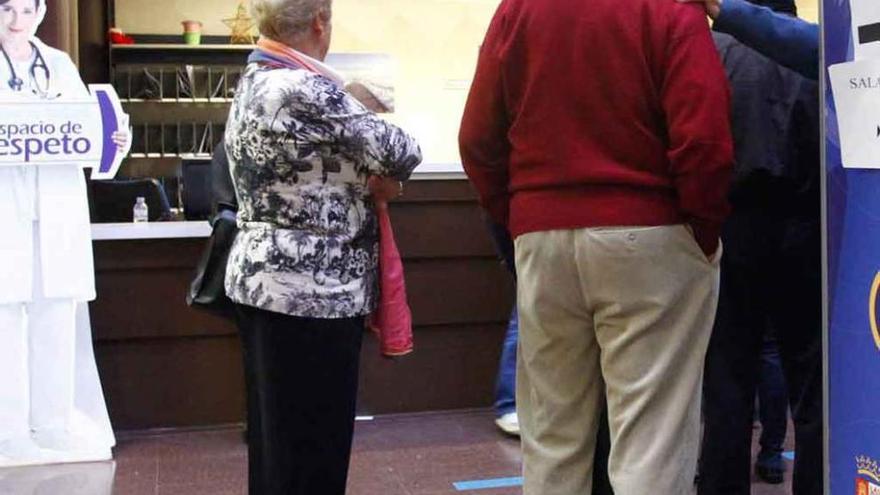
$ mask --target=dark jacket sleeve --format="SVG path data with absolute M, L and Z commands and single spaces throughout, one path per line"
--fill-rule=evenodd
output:
M 662 103 L 666 118 L 669 146 L 668 154 L 674 186 L 678 194 L 679 208 L 693 229 L 696 240 L 707 255 L 714 253 L 717 247 L 721 226 L 729 211 L 727 198 L 733 163 L 733 147 L 729 121 L 730 98 L 727 79 L 701 9 L 681 7 L 670 22 L 670 33 L 663 64 Z
M 809 208 L 813 218 L 819 218 L 820 213 L 819 209 L 820 205 L 819 196 L 821 188 L 821 119 L 819 89 L 818 82 L 799 77 L 800 82 L 794 104 L 791 120 L 793 128 L 793 139 L 792 145 L 796 167 L 794 177 L 796 190 L 805 208 Z
M 464 170 L 477 191 L 480 202 L 494 221 L 503 226 L 507 226 L 509 213 L 509 166 L 510 146 L 507 137 L 509 123 L 502 84 L 501 59 L 500 49 L 504 18 L 502 2 L 492 21 L 480 50 L 475 76 L 466 102 L 459 135 L 459 146 Z
M 714 24 L 713 29 L 729 34 L 748 46 L 780 64 L 789 68 L 812 80 L 817 80 L 819 71 L 819 26 L 795 17 L 778 14 L 767 8 L 755 5 L 743 0 L 723 0 L 720 14 Z

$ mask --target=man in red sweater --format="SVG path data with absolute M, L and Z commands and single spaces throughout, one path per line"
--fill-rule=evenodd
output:
M 524 453 L 524 494 L 529 495 L 589 495 L 600 403 L 607 397 L 612 443 L 608 472 L 616 495 L 680 495 L 692 493 L 699 440 L 700 394 L 704 360 L 717 304 L 720 256 L 719 229 L 728 211 L 727 194 L 732 159 L 727 82 L 701 7 L 653 0 L 502 0 L 485 37 L 459 135 L 463 165 L 488 213 L 515 236 L 520 333 L 517 399 Z

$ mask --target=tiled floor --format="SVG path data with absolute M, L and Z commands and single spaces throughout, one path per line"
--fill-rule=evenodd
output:
M 517 441 L 499 435 L 492 423 L 492 414 L 485 410 L 383 417 L 357 424 L 348 495 L 432 495 L 462 493 L 478 495 L 512 495 L 522 493 L 519 488 L 501 488 L 459 492 L 453 487 L 454 482 L 515 477 L 519 474 L 520 455 Z M 231 428 L 199 432 L 121 435 L 114 463 L 72 465 L 0 470 L 0 495 L 246 495 L 246 450 L 240 430 Z M 754 484 L 753 495 L 780 495 L 791 492 L 788 487 Z

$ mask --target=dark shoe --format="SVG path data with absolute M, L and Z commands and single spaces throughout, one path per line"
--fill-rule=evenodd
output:
M 782 484 L 784 481 L 784 474 L 785 470 L 783 469 L 765 466 L 756 463 L 755 468 L 755 472 L 758 478 L 769 484 Z

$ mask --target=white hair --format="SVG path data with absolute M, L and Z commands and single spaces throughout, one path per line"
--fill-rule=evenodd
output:
M 309 26 L 315 17 L 323 12 L 328 20 L 330 17 L 332 0 L 251 0 L 251 13 L 257 24 L 260 34 L 276 41 L 283 42 L 288 42 L 296 39 L 307 32 Z

